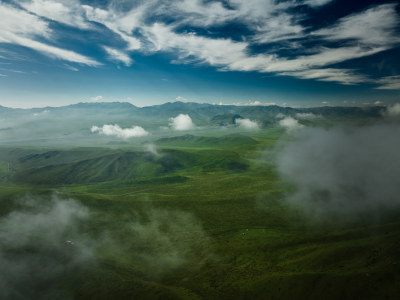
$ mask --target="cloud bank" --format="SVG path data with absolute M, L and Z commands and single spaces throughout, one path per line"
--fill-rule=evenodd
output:
M 356 215 L 366 213 L 377 213 L 381 210 L 396 208 L 400 206 L 399 196 L 400 192 L 400 134 L 400 123 L 392 122 L 348 129 L 334 128 L 328 130 L 315 128 L 309 128 L 296 132 L 294 140 L 283 147 L 279 152 L 277 160 L 277 168 L 282 178 L 294 186 L 295 192 L 288 197 L 288 202 L 311 217 L 322 218 L 329 215 L 354 217 Z
M 188 114 L 179 114 L 177 117 L 169 119 L 170 123 L 170 127 L 172 127 L 172 129 L 179 131 L 184 131 L 188 130 L 195 129 L 195 126 L 192 120 Z
M 148 135 L 149 133 L 141 127 L 139 126 L 134 126 L 131 128 L 122 128 L 118 125 L 117 124 L 113 125 L 103 125 L 102 127 L 94 126 L 91 127 L 91 132 L 96 133 L 96 132 L 102 135 L 113 136 L 114 136 L 125 139 L 135 137 L 139 137 Z

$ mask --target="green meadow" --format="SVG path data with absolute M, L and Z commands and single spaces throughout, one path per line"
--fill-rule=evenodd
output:
M 18 226 L 31 222 L 30 229 L 37 225 L 34 213 L 42 213 L 45 219 L 56 211 L 57 203 L 74 203 L 76 211 L 85 212 L 80 218 L 70 217 L 64 227 L 56 230 L 58 217 L 61 221 L 65 213 L 58 213 L 37 231 L 32 229 L 26 243 L 7 248 L 6 256 L 17 262 L 29 257 L 30 261 L 26 270 L 32 283 L 16 281 L 12 283 L 19 292 L 11 292 L 4 296 L 15 299 L 25 299 L 27 294 L 33 299 L 290 299 L 397 299 L 400 291 L 400 213 L 394 210 L 376 218 L 362 217 L 344 222 L 333 217 L 317 221 L 311 220 L 286 202 L 286 198 L 295 189 L 278 176 L 274 161 L 278 143 L 290 141 L 290 137 L 276 126 L 252 132 L 222 133 L 198 132 L 154 139 L 157 150 L 151 153 L 138 144 L 125 144 L 100 147 L 51 148 L 31 147 L 1 147 L 0 152 L 0 210 L 2 227 L 12 226 L 9 220 L 19 220 Z M 35 207 L 38 201 L 45 209 L 40 212 Z M 16 218 L 15 211 L 25 212 L 20 219 Z M 31 265 L 32 260 L 38 260 L 37 264 Z

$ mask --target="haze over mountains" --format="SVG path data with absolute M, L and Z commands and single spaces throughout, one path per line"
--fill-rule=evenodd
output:
M 249 106 L 219 105 L 177 102 L 145 107 L 137 107 L 129 103 L 119 102 L 107 102 L 103 103 L 80 103 L 66 106 L 24 109 L 0 107 L 0 137 L 2 145 L 17 142 L 38 142 L 43 143 L 58 140 L 64 143 L 73 141 L 77 143 L 100 142 L 110 142 L 110 137 L 122 139 L 152 135 L 162 135 L 167 129 L 169 134 L 175 131 L 180 134 L 188 130 L 204 130 L 230 128 L 249 130 L 277 125 L 284 117 L 291 117 L 303 123 L 318 119 L 335 119 L 380 118 L 386 107 L 379 106 L 359 107 L 331 107 L 297 108 L 274 106 Z M 177 119 L 181 114 L 185 117 Z M 247 122 L 237 122 L 243 119 Z M 126 133 L 127 128 L 131 131 Z M 110 125 L 108 128 L 103 125 Z

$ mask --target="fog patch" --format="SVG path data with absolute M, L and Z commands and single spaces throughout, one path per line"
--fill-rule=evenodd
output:
M 137 261 L 138 271 L 148 278 L 156 278 L 182 267 L 195 271 L 209 259 L 211 255 L 209 240 L 198 219 L 191 214 L 186 212 L 174 210 L 154 209 L 147 209 L 141 217 L 136 217 L 136 220 L 127 225 L 124 235 L 124 237 L 132 242 L 130 246 L 134 254 L 133 260 Z
M 353 217 L 357 215 L 374 214 L 391 209 L 398 208 L 400 204 L 400 125 L 395 123 L 383 123 L 349 129 L 339 128 L 326 129 L 314 128 L 307 128 L 294 134 L 294 140 L 283 146 L 280 150 L 277 157 L 277 168 L 282 178 L 292 184 L 295 190 L 287 199 L 290 204 L 302 211 L 307 215 L 316 218 L 323 218 L 328 215 Z
M 256 130 L 260 128 L 257 122 L 249 119 L 236 118 L 235 121 L 236 124 L 241 128 L 249 130 Z
M 61 299 L 71 298 L 59 286 L 69 277 L 82 270 L 93 262 L 93 254 L 87 242 L 81 238 L 81 224 L 88 219 L 88 210 L 73 199 L 62 199 L 55 195 L 51 199 L 46 199 L 25 197 L 19 201 L 21 209 L 14 211 L 0 219 L 0 299 Z
M 156 145 L 152 143 L 148 143 L 143 145 L 144 146 L 144 150 L 149 153 L 155 156 L 160 156 L 160 154 L 158 150 L 157 149 Z
M 280 126 L 285 128 L 288 132 L 292 132 L 302 128 L 305 126 L 301 124 L 297 120 L 289 116 L 279 121 L 279 124 Z
M 296 118 L 302 120 L 313 120 L 318 119 L 323 117 L 320 115 L 316 115 L 312 113 L 296 113 Z
M 179 114 L 177 117 L 169 119 L 169 124 L 172 129 L 179 131 L 184 131 L 188 130 L 195 129 L 195 126 L 191 118 L 188 114 Z
M 388 117 L 399 117 L 400 115 L 400 103 L 397 103 L 391 106 L 387 107 L 386 113 Z
M 51 197 L 26 197 L 16 201 L 15 206 L 19 208 L 0 218 L 0 299 L 70 299 L 74 297 L 71 286 L 77 279 L 81 283 L 83 274 L 95 274 L 101 265 L 96 262 L 106 260 L 116 265 L 125 262 L 134 267 L 130 270 L 139 277 L 150 279 L 158 279 L 177 270 L 194 273 L 206 262 L 213 258 L 213 253 L 210 249 L 210 240 L 199 221 L 193 214 L 178 210 L 171 210 L 145 207 L 132 215 L 118 216 L 103 213 L 97 214 L 75 200 L 55 195 Z M 104 226 L 88 227 L 99 223 L 96 218 L 101 218 L 101 224 L 108 224 Z M 89 276 L 86 280 L 92 280 Z
M 145 136 L 149 134 L 146 130 L 139 126 L 134 126 L 130 128 L 122 128 L 118 125 L 117 124 L 113 125 L 103 125 L 102 127 L 94 126 L 91 127 L 91 132 L 94 133 L 98 133 L 102 135 L 110 136 L 114 136 L 125 139 L 135 137 L 140 137 Z

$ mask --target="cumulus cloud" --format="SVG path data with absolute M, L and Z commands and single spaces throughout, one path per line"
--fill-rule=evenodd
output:
M 0 269 L 0 299 L 67 299 L 71 296 L 62 291 L 59 285 L 91 265 L 94 261 L 93 253 L 86 240 L 82 238 L 81 224 L 88 219 L 88 210 L 73 199 L 63 199 L 54 195 L 50 200 L 46 199 L 26 197 L 19 201 L 20 209 L 0 218 Z
M 279 121 L 279 125 L 283 127 L 288 131 L 291 132 L 300 129 L 304 127 L 304 125 L 300 124 L 297 120 L 289 116 Z
M 126 138 L 137 137 L 145 136 L 149 134 L 146 130 L 139 126 L 134 126 L 130 128 L 122 128 L 118 125 L 116 124 L 114 125 L 103 125 L 102 127 L 94 126 L 91 127 L 91 132 L 96 133 L 96 132 L 102 135 L 113 136 L 126 139 Z
M 400 206 L 399 196 L 400 190 L 399 164 L 400 160 L 400 134 L 400 127 L 398 123 L 384 123 L 348 129 L 340 128 L 325 129 L 315 128 L 308 128 L 295 133 L 295 139 L 284 146 L 279 152 L 277 159 L 277 167 L 281 177 L 292 184 L 295 190 L 287 199 L 289 203 L 311 217 L 322 218 L 330 216 L 354 217 L 359 214 L 370 213 L 377 213 L 381 210 L 396 208 Z
M 235 123 L 241 128 L 249 130 L 255 130 L 260 128 L 257 122 L 249 119 L 236 118 L 238 119 L 235 119 Z
M 192 120 L 188 114 L 179 114 L 177 117 L 169 119 L 170 123 L 169 125 L 175 130 L 179 131 L 183 131 L 188 130 L 195 129 L 195 126 Z

